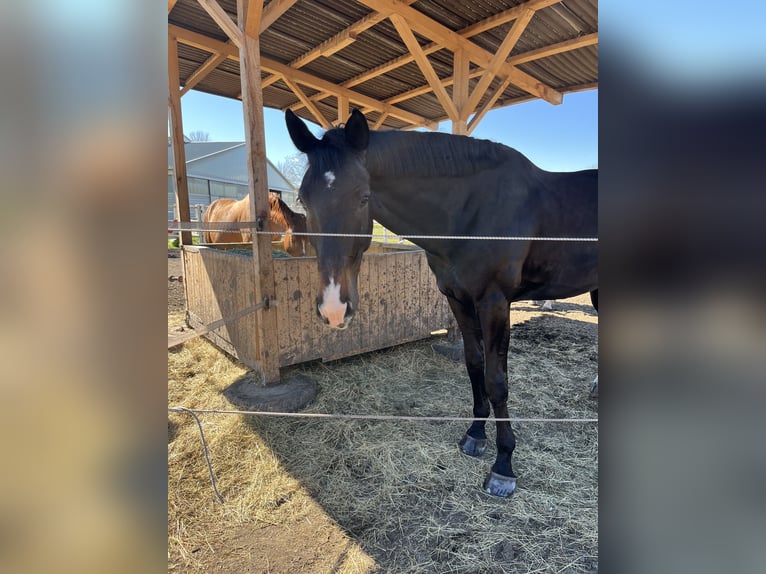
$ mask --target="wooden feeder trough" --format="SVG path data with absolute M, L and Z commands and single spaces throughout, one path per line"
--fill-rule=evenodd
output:
M 315 308 L 315 296 L 319 281 L 315 257 L 290 257 L 273 259 L 277 304 L 273 312 L 277 313 L 279 365 L 284 367 L 318 359 L 327 361 L 355 355 L 429 337 L 435 331 L 455 328 L 455 321 L 445 297 L 438 291 L 435 279 L 427 264 L 425 252 L 414 246 L 396 246 L 373 244 L 363 257 L 358 283 L 359 308 L 348 328 L 343 331 L 330 330 L 317 319 Z M 187 321 L 195 329 L 237 314 L 254 305 L 254 266 L 248 249 L 226 249 L 222 246 L 183 246 L 187 302 Z M 251 313 L 205 334 L 215 345 L 251 368 L 258 369 L 257 313 Z

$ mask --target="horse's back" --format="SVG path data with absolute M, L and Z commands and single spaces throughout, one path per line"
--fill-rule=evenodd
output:
M 241 202 L 230 198 L 220 198 L 213 201 L 206 210 L 203 216 L 203 223 L 213 223 L 234 222 L 241 221 L 239 213 Z M 210 243 L 235 243 L 245 241 L 243 233 L 236 231 L 229 232 L 217 231 L 206 231 L 203 235 L 205 242 Z

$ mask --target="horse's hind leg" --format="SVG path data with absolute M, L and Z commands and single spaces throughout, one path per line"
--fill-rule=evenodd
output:
M 597 312 L 598 312 L 598 289 L 597 289 L 590 292 L 591 300 L 593 305 Z
M 473 416 L 479 418 L 487 418 L 490 413 L 490 407 L 485 388 L 484 371 L 484 352 L 480 326 L 472 302 L 462 302 L 452 297 L 448 297 L 448 301 L 460 328 L 464 344 L 464 355 L 468 374 L 471 382 L 473 397 Z M 464 454 L 474 457 L 481 457 L 486 449 L 487 441 L 485 427 L 487 421 L 474 421 L 459 442 L 459 447 Z

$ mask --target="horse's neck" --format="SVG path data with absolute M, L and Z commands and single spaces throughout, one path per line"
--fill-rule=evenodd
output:
M 403 132 L 384 132 L 370 132 L 366 163 L 370 176 L 377 179 L 395 178 L 402 179 L 416 178 L 423 179 L 451 177 L 459 178 L 468 177 L 487 169 L 492 169 L 512 161 L 528 161 L 517 151 L 498 143 L 461 136 L 439 133 Z
M 409 234 L 427 235 L 447 233 L 448 215 L 445 210 L 452 201 L 445 201 L 448 191 L 437 182 L 446 176 L 457 177 L 466 176 L 469 168 L 462 168 L 466 173 L 460 173 L 461 166 L 443 166 L 439 154 L 426 145 L 428 140 L 412 133 L 391 132 L 387 133 L 371 132 L 366 165 L 370 176 L 372 217 L 388 229 L 400 235 Z

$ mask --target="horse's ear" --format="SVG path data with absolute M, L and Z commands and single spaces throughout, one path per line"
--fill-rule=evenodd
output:
M 298 150 L 305 153 L 311 150 L 319 141 L 310 131 L 305 124 L 292 110 L 288 109 L 285 116 L 288 132 L 292 141 Z
M 369 142 L 369 129 L 365 117 L 356 107 L 352 112 L 347 123 L 345 125 L 345 135 L 348 145 L 353 149 L 357 151 L 362 151 L 366 150 Z

